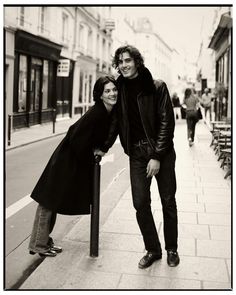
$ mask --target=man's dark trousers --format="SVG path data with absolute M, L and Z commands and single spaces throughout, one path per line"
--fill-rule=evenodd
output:
M 151 198 L 150 193 L 151 177 L 147 178 L 146 168 L 149 161 L 150 147 L 147 142 L 146 144 L 134 145 L 133 144 L 130 152 L 130 172 L 132 196 L 134 208 L 136 209 L 136 216 L 144 241 L 145 247 L 147 251 L 153 251 L 161 254 L 161 247 L 151 210 Z M 157 181 L 160 196 L 162 205 L 164 224 L 164 230 L 165 248 L 166 250 L 170 249 L 177 250 L 177 240 L 178 234 L 177 223 L 177 210 L 175 198 L 176 187 L 175 166 L 176 155 L 173 147 L 173 149 L 162 158 L 160 164 L 160 169 L 158 173 L 155 177 Z

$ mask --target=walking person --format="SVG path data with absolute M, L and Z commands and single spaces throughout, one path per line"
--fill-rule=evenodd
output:
M 173 108 L 174 109 L 174 113 L 175 119 L 180 119 L 181 117 L 181 106 L 179 98 L 176 92 L 174 92 L 171 99 Z
M 186 111 L 187 131 L 187 136 L 190 148 L 194 143 L 195 131 L 196 124 L 198 121 L 198 115 L 199 101 L 197 97 L 198 96 L 194 96 L 191 89 L 189 88 L 188 87 L 185 91 L 184 103 L 186 107 Z
M 204 111 L 204 121 L 206 124 L 207 117 L 207 113 L 209 113 L 209 118 L 211 122 L 212 118 L 211 107 L 211 102 L 212 98 L 208 88 L 206 88 L 205 87 L 204 92 L 200 100 L 202 107 L 203 105 Z
M 130 168 L 130 174 L 133 204 L 136 211 L 136 218 L 142 234 L 147 253 L 138 264 L 139 268 L 148 268 L 153 262 L 162 258 L 162 250 L 151 209 L 151 199 L 150 188 L 152 177 L 156 178 L 159 190 L 162 206 L 164 221 L 164 230 L 165 248 L 167 251 L 167 262 L 169 266 L 177 266 L 179 262 L 179 256 L 177 250 L 177 238 L 178 234 L 177 227 L 177 210 L 175 197 L 176 189 L 175 164 L 176 155 L 173 145 L 173 138 L 175 122 L 173 110 L 170 97 L 165 83 L 160 80 L 154 82 L 151 74 L 148 69 L 144 66 L 144 60 L 138 49 L 129 45 L 120 47 L 116 50 L 113 62 L 113 66 L 117 69 L 120 74 L 117 80 L 118 96 L 116 111 L 117 111 L 117 122 L 116 129 L 112 125 L 114 138 L 119 133 L 120 140 L 125 152 L 129 156 Z
M 37 253 L 41 256 L 54 257 L 62 251 L 62 247 L 54 245 L 53 239 L 50 235 L 55 224 L 57 214 L 75 215 L 82 214 L 90 214 L 90 207 L 92 199 L 93 175 L 94 155 L 104 156 L 105 143 L 108 135 L 109 128 L 114 111 L 113 108 L 117 100 L 117 91 L 116 82 L 112 76 L 103 76 L 98 79 L 94 85 L 93 94 L 95 105 L 70 127 L 66 135 L 52 155 L 46 167 L 31 194 L 32 198 L 39 203 L 37 208 L 29 246 L 30 255 Z

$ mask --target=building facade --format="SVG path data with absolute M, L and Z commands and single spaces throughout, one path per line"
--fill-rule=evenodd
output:
M 232 66 L 232 25 L 231 8 L 228 8 L 228 10 L 220 15 L 219 21 L 212 38 L 209 44 L 209 48 L 213 49 L 215 53 L 215 96 L 214 107 L 216 115 L 216 120 L 231 119 L 231 115 L 232 93 L 232 83 L 231 85 L 232 77 L 232 72 L 231 74 Z
M 206 87 L 210 90 L 212 98 L 212 111 L 213 119 L 219 120 L 231 118 L 231 61 L 232 43 L 231 39 L 232 33 L 232 21 L 231 12 L 232 8 L 229 6 L 214 7 L 216 8 L 209 13 L 205 19 L 202 34 L 202 41 L 197 62 L 197 89 L 200 96 Z
M 76 114 L 83 114 L 93 104 L 92 97 L 92 89 L 97 77 L 110 72 L 111 47 L 112 41 L 111 34 L 112 26 L 105 21 L 109 19 L 110 7 L 45 6 L 4 6 L 5 57 L 5 101 L 6 127 L 16 129 L 52 121 L 54 111 L 58 117 L 71 117 Z M 12 118 L 11 123 L 8 119 L 8 114 Z M 8 127 L 8 122 L 12 125 Z

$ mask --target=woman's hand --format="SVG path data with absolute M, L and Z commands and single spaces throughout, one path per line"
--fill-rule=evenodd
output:
M 102 157 L 106 154 L 105 153 L 98 149 L 95 149 L 94 152 L 94 156 L 98 155 Z

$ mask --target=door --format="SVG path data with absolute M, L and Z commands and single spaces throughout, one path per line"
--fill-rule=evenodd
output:
M 41 122 L 41 116 L 42 96 L 42 66 L 37 64 L 32 64 L 31 71 L 31 78 L 30 97 L 30 108 L 31 118 L 30 123 L 36 124 L 40 124 Z

